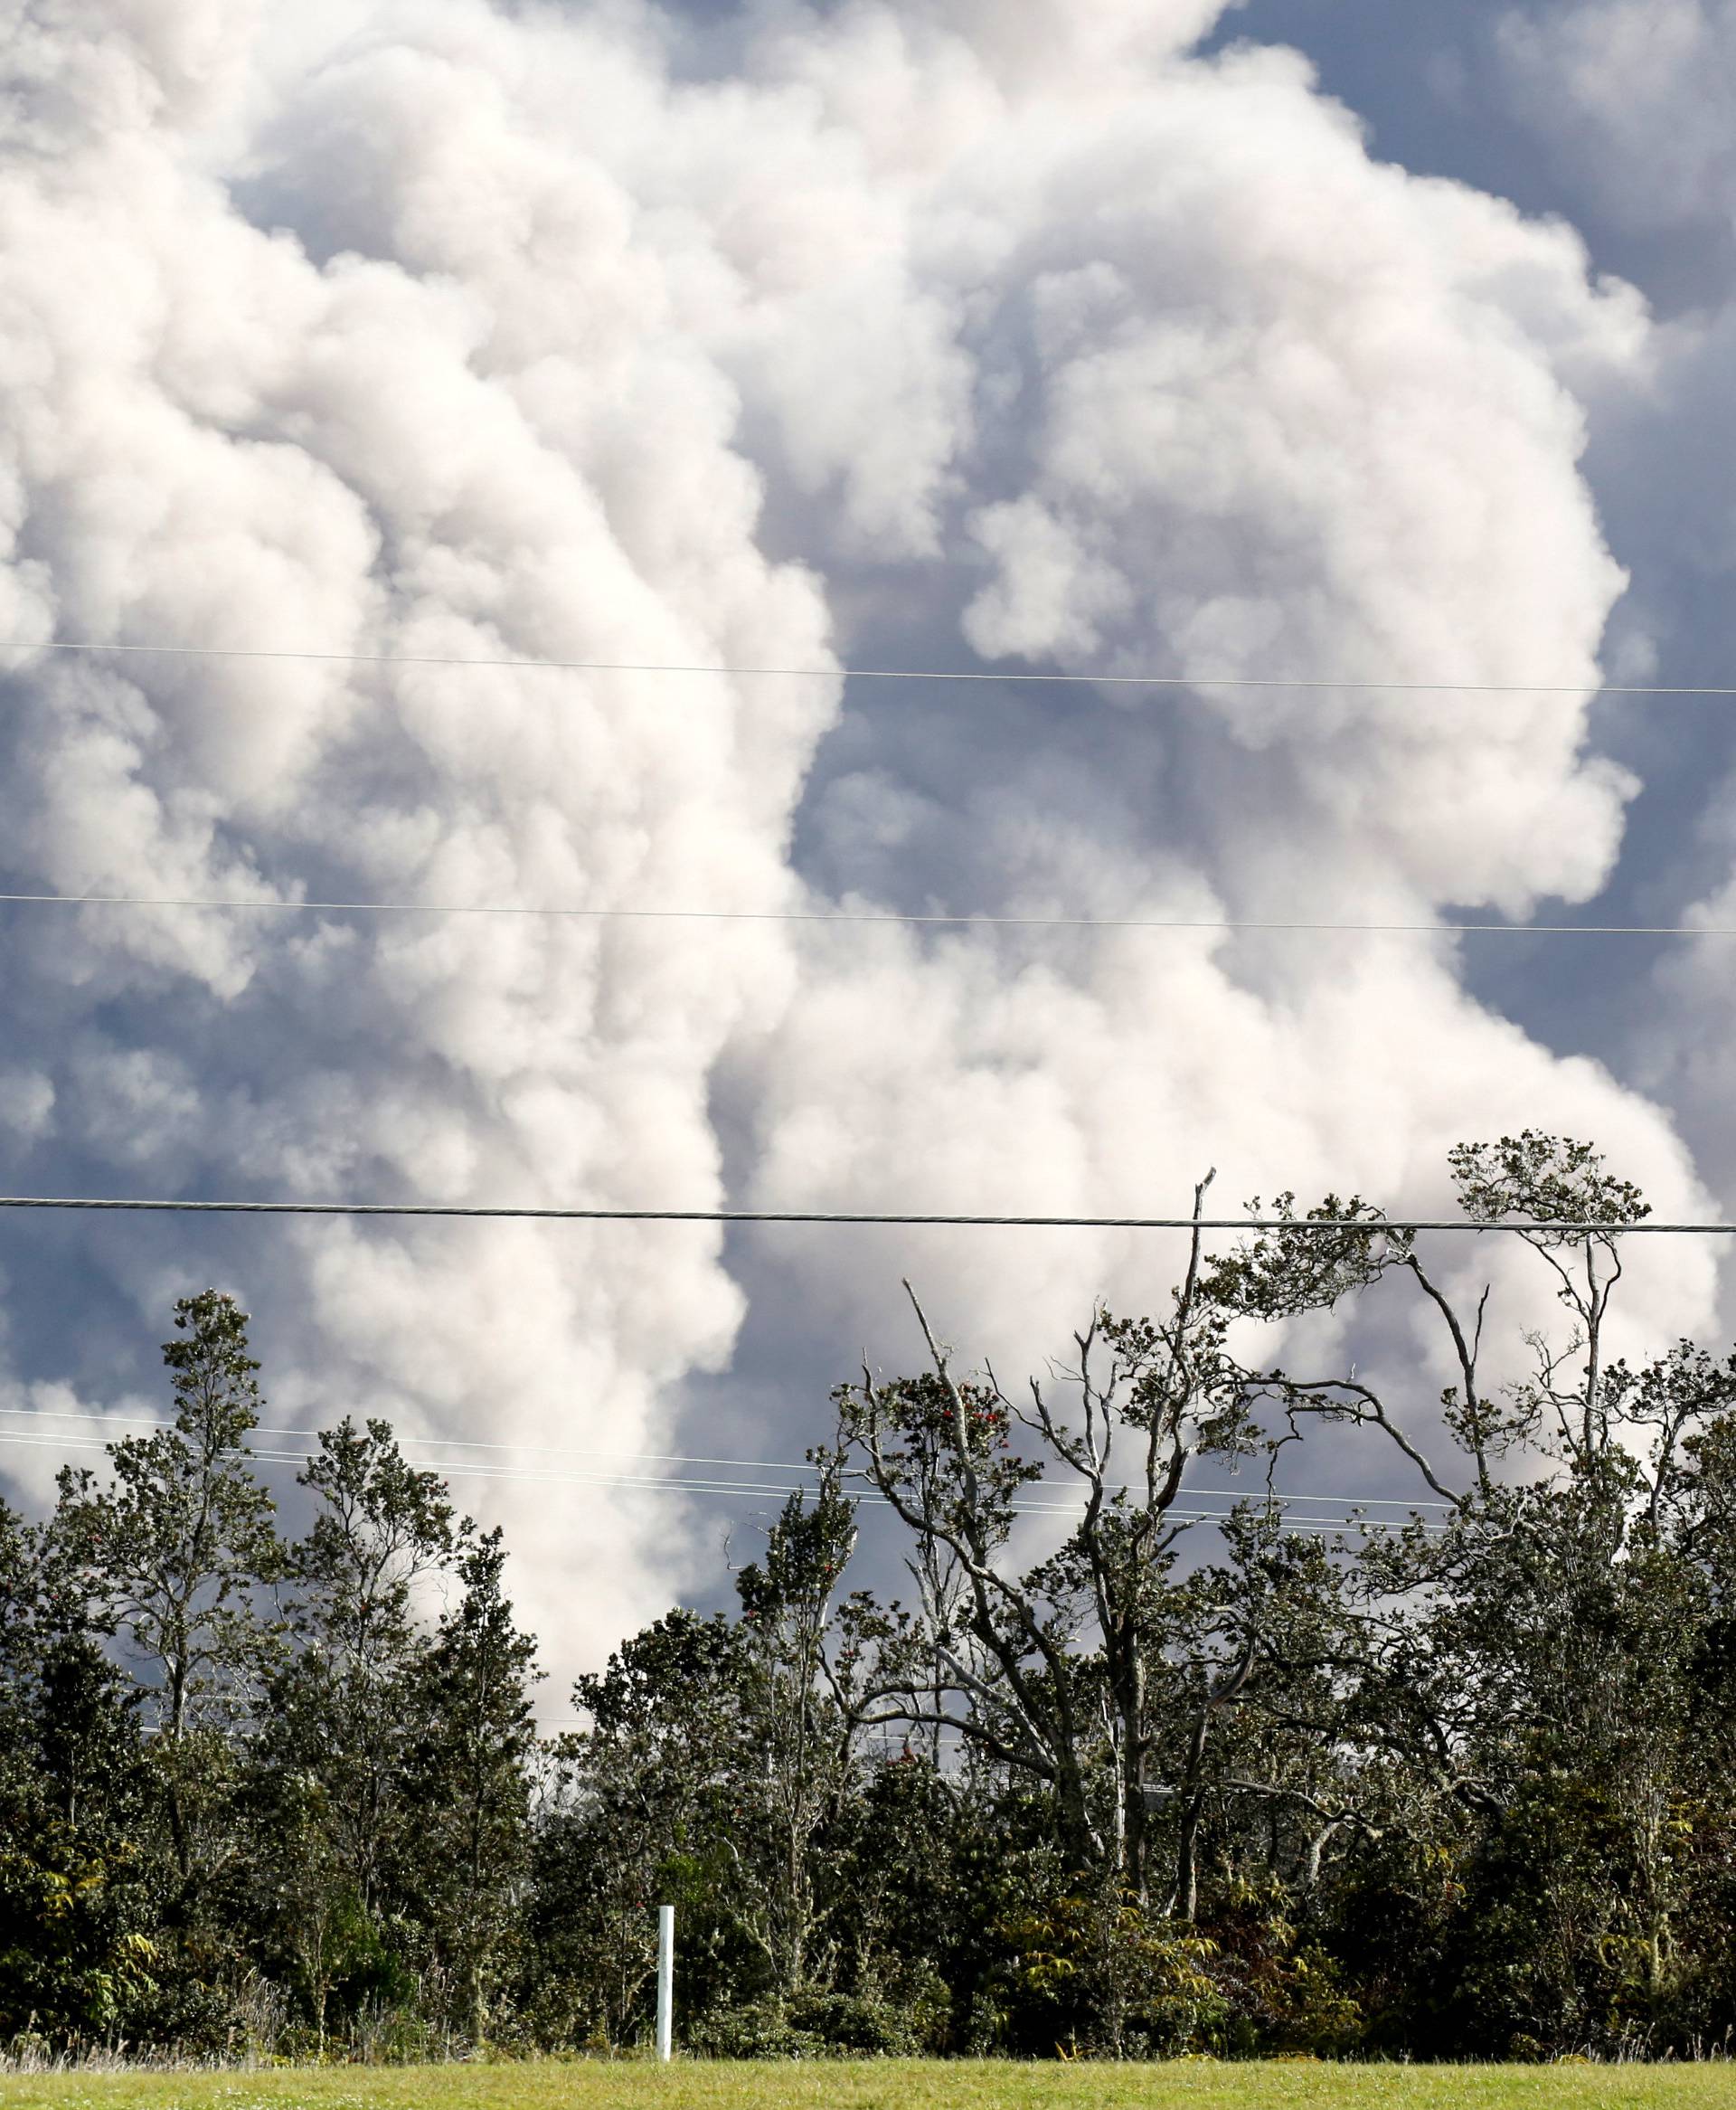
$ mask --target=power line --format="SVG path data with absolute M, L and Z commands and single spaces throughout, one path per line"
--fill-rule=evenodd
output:
M 383 900 L 304 900 L 3 893 L 0 906 L 103 907 L 287 913 L 380 913 L 613 921 L 736 922 L 809 924 L 876 924 L 965 928 L 1043 928 L 1091 930 L 1169 930 L 1177 932 L 1611 937 L 1736 937 L 1736 926 L 1409 922 L 1356 922 L 1295 919 L 1110 918 L 987 913 L 929 913 L 844 910 L 796 911 L 422 903 Z
M 677 1453 L 646 1453 L 533 1443 L 512 1443 L 429 1435 L 407 1439 L 424 1447 L 545 1457 L 595 1459 L 629 1464 L 650 1463 L 733 1468 L 807 1476 L 798 1486 L 811 1486 L 817 1471 L 809 1462 L 768 1461 Z M 1341 1507 L 1373 1506 L 1453 1509 L 1455 1503 L 1350 1494 L 1278 1494 L 1274 1491 L 1194 1487 L 1187 1490 L 1192 1498 L 1274 1500 L 1283 1503 L 1329 1503 Z M 67 1421 L 95 1424 L 106 1429 L 123 1428 L 166 1433 L 178 1424 L 153 1417 L 36 1407 L 0 1407 L 0 1416 L 15 1420 Z M 324 1431 L 257 1424 L 255 1433 L 265 1437 L 314 1443 Z M 1073 1481 L 1047 1481 L 1026 1485 L 1065 1491 L 1077 1485 Z M 797 1485 L 767 1491 L 799 1491 Z
M 1450 1219 L 1226 1218 L 1031 1216 L 705 1209 L 662 1209 L 404 1203 L 210 1200 L 167 1198 L 0 1196 L 0 1209 L 157 1213 L 500 1220 L 1023 1228 L 1077 1228 L 1224 1232 L 1267 1231 L 1337 1233 L 1504 1232 L 1543 1235 L 1736 1235 L 1736 1224 L 1510 1219 L 1493 1221 Z
M 0 651 L 114 653 L 385 666 L 411 666 L 755 678 L 1043 684 L 1095 686 L 1131 686 L 1181 690 L 1231 689 L 1465 694 L 1736 697 L 1736 686 L 1606 684 L 1597 681 L 1525 683 L 1451 680 L 1425 682 L 1361 677 L 1289 677 L 893 668 L 862 667 L 730 666 L 670 663 L 568 660 L 532 657 L 382 653 L 82 640 L 0 640 Z
M 407 1464 L 449 1478 L 584 1487 L 636 1493 L 655 1492 L 695 1495 L 786 1499 L 809 1490 L 802 1487 L 674 1477 L 571 1473 L 429 1460 L 406 1454 Z M 1331 1536 L 1340 1531 L 1400 1528 L 1394 1519 L 1367 1519 L 1354 1516 L 1339 1519 L 1276 1519 L 1277 1528 L 1306 1536 Z M 36 1435 L 0 1429 L 0 1444 L 39 1449 L 106 1451 L 110 1447 L 102 1437 L 60 1434 Z M 1082 1510 L 1083 1496 L 1076 1502 L 1043 1502 L 1014 1497 L 1009 1506 L 1017 1515 L 1071 1519 Z M 306 1465 L 318 1454 L 310 1451 L 292 1452 L 250 1448 L 241 1454 L 253 1462 L 275 1466 Z M 1165 1513 L 1176 1523 L 1223 1523 L 1232 1520 L 1231 1512 L 1176 1505 Z M 878 1509 L 893 1506 L 882 1496 L 863 1492 L 849 1496 L 853 1502 Z M 1432 1534 L 1447 1528 L 1425 1523 L 1420 1528 Z

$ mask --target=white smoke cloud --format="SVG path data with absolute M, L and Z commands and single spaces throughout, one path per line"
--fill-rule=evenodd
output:
M 41 33 L 72 113 L 51 163 L 16 145 L 4 193 L 14 372 L 4 436 L 18 522 L 8 635 L 395 655 L 826 664 L 826 610 L 815 582 L 756 550 L 757 478 L 731 445 L 732 392 L 677 315 L 680 274 L 628 239 L 635 205 L 585 152 L 512 118 L 542 47 L 581 78 L 589 46 L 552 25 L 537 35 L 477 6 L 378 15 L 275 79 L 242 23 L 203 43 L 171 5 L 117 24 L 69 8 Z M 732 1031 L 785 1000 L 785 950 L 765 927 L 405 918 L 370 922 L 98 911 L 14 927 L 12 985 L 35 1077 L 9 1127 L 24 1186 L 47 1092 L 60 1142 L 95 1183 L 157 1190 L 705 1205 L 721 1196 L 705 1075 Z M 730 682 L 144 657 L 24 663 L 9 727 L 14 872 L 54 891 L 226 897 L 310 890 L 413 902 L 772 907 L 793 898 L 781 852 L 789 810 L 835 686 L 821 679 L 750 696 Z M 706 1231 L 383 1233 L 318 1225 L 278 1239 L 255 1283 L 280 1410 L 386 1409 L 418 1429 L 634 1449 L 646 1443 L 661 1386 L 726 1354 L 741 1304 Z M 524 1505 L 516 1528 L 540 1613 L 584 1589 L 580 1641 L 615 1632 L 665 1580 L 647 1512 L 598 1499 Z M 156 1317 L 203 1254 L 142 1240 L 115 1265 Z M 429 99 L 442 80 L 484 114 L 451 137 Z M 329 250 L 320 261 L 277 217 L 300 204 Z M 182 116 L 181 71 L 205 75 L 196 121 Z
M 1635 296 L 1590 280 L 1576 238 L 1465 190 L 1382 167 L 1290 54 L 1188 58 L 1212 5 L 763 5 L 703 36 L 628 0 L 559 13 L 459 0 L 368 0 L 257 13 L 176 0 L 33 5 L 14 43 L 0 204 L 0 511 L 5 636 L 377 655 L 381 661 L 16 654 L 5 731 L 12 880 L 61 892 L 771 910 L 813 899 L 1034 913 L 1429 920 L 1438 907 L 1589 896 L 1615 857 L 1630 780 L 1587 753 L 1581 697 L 1234 690 L 1041 704 L 1014 692 L 867 690 L 836 731 L 840 683 L 459 667 L 456 658 L 826 667 L 836 644 L 1184 676 L 1593 684 L 1601 625 L 1620 586 L 1578 471 L 1580 392 L 1643 381 L 1651 328 Z M 1230 1197 L 1285 1183 L 1431 1198 L 1447 1141 L 1531 1120 L 1599 1135 L 1671 1210 L 1697 1206 L 1693 1171 L 1664 1118 L 1588 1063 L 1557 1061 L 1465 996 L 1448 941 L 1144 933 L 937 938 L 856 927 L 88 910 L 17 917 L 5 936 L 14 1026 L 0 1102 L 9 1183 L 468 1201 L 1165 1212 L 1211 1158 Z M 316 1225 L 233 1241 L 75 1227 L 58 1249 L 155 1319 L 199 1268 L 247 1264 L 280 1415 L 386 1410 L 419 1433 L 665 1450 L 684 1380 L 727 1367 L 750 1293 L 762 1325 L 851 1349 L 889 1323 L 891 1278 L 914 1267 L 960 1339 L 1046 1348 L 1095 1292 L 1149 1293 L 1149 1252 L 1113 1237 L 763 1240 L 729 1256 L 707 1229 Z M 497 1483 L 476 1500 L 512 1519 L 527 1607 L 565 1669 L 697 1572 L 692 1520 L 620 1495 Z M 1692 1329 L 1709 1309 L 1711 1256 L 1645 1265 L 1660 1329 Z M 14 1367 L 102 1397 L 98 1369 L 21 1335 Z
M 1497 24 L 1496 43 L 1513 100 L 1617 223 L 1653 231 L 1680 222 L 1702 222 L 1720 217 L 1736 179 L 1736 146 L 1729 121 L 1736 90 L 1736 13 L 1726 0 L 1592 0 L 1592 5 L 1535 5 L 1510 9 Z
M 1600 0 L 1590 6 L 1530 5 L 1506 14 L 1498 38 L 1509 101 L 1547 145 L 1573 184 L 1609 222 L 1715 262 L 1736 216 L 1736 13 L 1727 0 L 1667 0 L 1642 7 L 1628 0 Z M 1733 440 L 1729 378 L 1736 341 L 1736 302 L 1716 269 L 1705 269 L 1703 288 L 1654 333 L 1645 392 L 1601 412 L 1599 483 L 1648 563 L 1623 620 L 1639 677 L 1727 684 L 1736 642 L 1727 582 L 1736 567 L 1736 518 L 1724 467 Z M 1727 1115 L 1736 1071 L 1728 939 L 1663 951 L 1628 1036 L 1634 1075 L 1673 1106 L 1726 1216 L 1736 1206 L 1736 1159 Z M 1736 792 L 1718 705 L 1658 702 L 1653 743 L 1704 756 L 1693 812 L 1653 893 L 1657 919 L 1713 928 L 1736 924 Z
M 1572 389 L 1633 390 L 1649 372 L 1650 327 L 1631 292 L 1590 282 L 1577 238 L 1472 193 L 1377 166 L 1293 55 L 1257 52 L 1060 92 L 1033 85 L 920 179 L 909 222 L 919 280 L 951 282 L 979 376 L 974 427 L 961 431 L 951 495 L 962 629 L 979 653 L 1118 673 L 1591 684 L 1602 622 L 1621 587 L 1574 466 L 1585 433 Z M 1535 1121 L 1602 1136 L 1675 1208 L 1698 1205 L 1686 1159 L 1657 1121 L 1590 1064 L 1556 1063 L 1458 992 L 1453 951 L 1413 939 L 1243 938 L 1126 932 L 1001 944 L 846 941 L 811 967 L 766 1074 L 756 1197 L 786 1206 L 849 1192 L 890 1207 L 1171 1214 L 1212 1160 L 1230 1206 L 1254 1187 L 1362 1188 L 1426 1208 L 1439 1202 L 1448 1143 Z M 1027 767 L 1004 762 L 988 710 L 917 797 L 882 765 L 828 786 L 820 814 L 844 845 L 833 865 L 929 907 L 901 874 L 951 875 L 967 832 L 968 904 L 1003 913 L 1425 921 L 1445 902 L 1525 913 L 1541 895 L 1590 896 L 1610 870 L 1631 779 L 1583 756 L 1584 713 L 1573 695 L 1404 695 L 1378 688 L 1320 693 L 1207 688 L 1198 705 L 1107 691 L 1111 770 L 1069 751 L 1100 738 L 1086 713 L 1039 733 Z M 1005 1236 L 907 1244 L 954 1339 L 993 1348 L 1004 1370 L 1050 1348 L 1100 1287 L 1122 1301 L 1160 1291 L 1174 1260 L 1145 1239 Z M 807 1240 L 788 1250 L 804 1310 L 840 1342 L 898 1329 L 888 1260 L 842 1266 Z M 1705 1312 L 1712 1261 L 1646 1260 L 1654 1311 Z M 874 94 L 863 52 L 846 69 L 857 107 Z M 926 722 L 905 743 L 931 778 Z

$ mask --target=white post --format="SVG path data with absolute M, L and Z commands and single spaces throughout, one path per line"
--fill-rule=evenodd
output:
M 658 1957 L 656 2019 L 656 2056 L 661 2062 L 667 2062 L 672 2058 L 675 1926 L 675 1907 L 665 1905 L 658 1910 Z

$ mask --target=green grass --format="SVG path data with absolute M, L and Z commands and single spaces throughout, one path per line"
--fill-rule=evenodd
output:
M 0 2077 L 0 2110 L 1736 2110 L 1736 2070 L 1728 2065 L 1638 2067 L 1347 2067 L 1304 2062 L 1131 2066 L 885 2061 L 758 2064 L 555 2062 L 384 2069 L 326 2068 L 256 2073 L 17 2075 Z

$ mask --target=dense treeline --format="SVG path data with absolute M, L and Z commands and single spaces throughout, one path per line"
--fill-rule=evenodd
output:
M 514 1621 L 502 1540 L 458 1517 L 439 1478 L 407 1462 L 385 1424 L 341 1422 L 301 1471 L 313 1522 L 288 1542 L 249 1451 L 260 1406 L 242 1311 L 215 1291 L 184 1301 L 166 1351 L 175 1422 L 113 1443 L 104 1473 L 67 1470 L 46 1522 L 0 1514 L 0 2027 L 13 2041 L 398 2055 L 446 2047 L 624 2046 L 646 2031 L 657 1902 L 679 1908 L 681 2037 L 712 2053 L 848 2050 L 1505 2056 L 1723 2048 L 1736 2017 L 1736 1371 L 1685 1342 L 1639 1368 L 1608 1352 L 1622 1243 L 1614 1229 L 1514 1232 L 1562 1314 L 1511 1364 L 1467 1239 L 1436 1265 L 1364 1204 L 1330 1199 L 1300 1219 L 1284 1198 L 1286 1226 L 1214 1261 L 1195 1236 L 1184 1280 L 1154 1318 L 1093 1317 L 1060 1376 L 1006 1393 L 986 1367 L 967 1377 L 930 1334 L 926 1370 L 841 1386 L 809 1496 L 791 1500 L 723 1615 L 673 1611 L 576 1687 L 580 1733 L 539 1743 L 532 1717 L 535 1645 Z M 1530 1134 L 1451 1155 L 1460 1205 L 1473 1221 L 1619 1225 L 1645 1206 L 1588 1147 Z M 1418 1509 L 1401 1527 L 1307 1531 L 1267 1490 L 1324 1423 L 1340 1478 L 1410 1474 Z M 1397 1384 L 1249 1361 L 1273 1322 L 1336 1313 L 1408 1346 Z M 887 1505 L 908 1558 L 901 1604 L 852 1587 L 856 1501 Z M 1232 1470 L 1253 1490 L 1226 1525 L 1189 1520 Z

